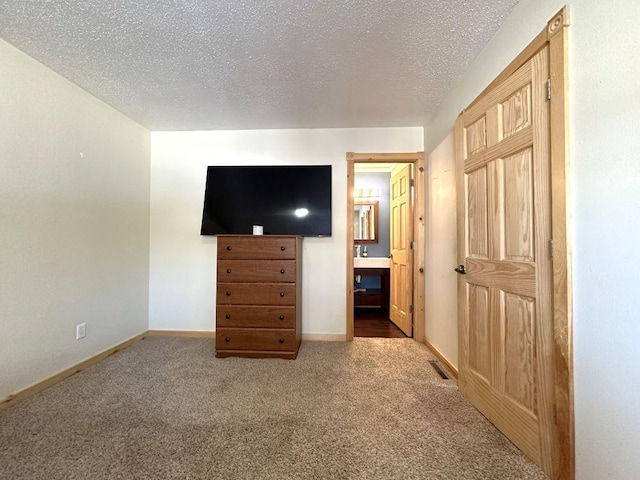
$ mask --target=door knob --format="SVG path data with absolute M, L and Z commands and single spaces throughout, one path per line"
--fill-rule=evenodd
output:
M 459 265 L 458 267 L 454 268 L 454 271 L 460 274 L 465 274 L 467 273 L 465 269 L 464 265 Z

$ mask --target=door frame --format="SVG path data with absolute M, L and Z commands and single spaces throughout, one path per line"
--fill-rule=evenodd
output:
M 550 102 L 549 111 L 550 128 L 549 146 L 551 181 L 551 215 L 553 295 L 552 300 L 553 316 L 554 390 L 554 418 L 559 449 L 553 471 L 553 479 L 575 479 L 575 440 L 574 417 L 573 362 L 572 277 L 572 254 L 569 233 L 569 159 L 569 139 L 568 70 L 569 10 L 566 5 L 548 22 L 546 26 L 486 88 L 470 104 L 468 108 L 472 106 L 489 91 L 506 79 L 543 48 L 549 47 Z M 455 137 L 456 141 L 457 180 L 456 191 L 463 192 L 460 160 L 462 156 L 462 132 L 456 127 Z M 463 227 L 464 217 L 458 214 L 457 223 L 458 233 Z M 458 244 L 458 263 L 464 263 L 463 252 Z M 458 336 L 460 342 L 462 325 L 459 321 Z
M 413 339 L 422 343 L 424 338 L 425 322 L 425 211 L 425 177 L 424 152 L 406 153 L 360 153 L 348 152 L 346 156 L 347 164 L 347 213 L 346 268 L 346 341 L 352 341 L 354 337 L 354 289 L 353 285 L 354 271 L 353 249 L 354 235 L 353 213 L 354 199 L 354 163 L 413 163 L 414 194 L 412 207 L 414 244 L 412 265 L 413 277 Z

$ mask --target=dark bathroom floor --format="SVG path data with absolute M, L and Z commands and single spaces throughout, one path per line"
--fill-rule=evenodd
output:
M 406 338 L 406 335 L 390 320 L 386 314 L 379 309 L 362 309 L 356 308 L 354 316 L 354 337 L 361 337 L 397 338 Z

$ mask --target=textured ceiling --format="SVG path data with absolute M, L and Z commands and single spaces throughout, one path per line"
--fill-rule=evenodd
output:
M 447 92 L 455 84 L 519 0 L 319 0 L 315 1 L 291 0 L 63 0 L 0 0 L 0 37 L 151 130 L 194 130 L 217 129 L 422 126 L 430 118 Z

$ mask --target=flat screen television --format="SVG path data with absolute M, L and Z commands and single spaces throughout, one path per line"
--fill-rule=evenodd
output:
M 201 235 L 234 234 L 252 234 L 254 224 L 263 227 L 264 234 L 273 234 L 324 237 L 331 236 L 332 219 L 331 210 L 331 165 L 307 165 L 303 166 L 208 166 L 201 231 Z

